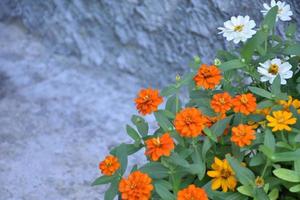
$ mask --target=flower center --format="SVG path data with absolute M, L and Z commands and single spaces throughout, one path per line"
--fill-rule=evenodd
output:
M 234 26 L 234 31 L 237 32 L 241 32 L 243 30 L 244 26 L 245 25 L 236 25 L 238 26 Z
M 192 124 L 193 122 L 191 117 L 189 116 L 185 118 L 185 123 L 188 125 Z
M 279 69 L 278 65 L 274 64 L 271 64 L 268 70 L 268 72 L 274 75 L 276 75 L 277 74 Z
M 220 98 L 219 101 L 221 104 L 225 104 L 225 102 L 224 98 Z
M 278 123 L 284 123 L 285 122 L 285 118 L 283 117 L 279 117 L 278 119 Z
M 246 96 L 244 95 L 242 95 L 241 98 L 241 102 L 245 104 L 248 103 L 248 100 Z
M 158 136 L 157 138 L 153 138 L 153 141 L 156 146 L 160 146 L 161 145 L 160 138 Z
M 231 175 L 230 171 L 223 169 L 221 171 L 221 177 L 223 178 L 227 178 L 231 176 Z
M 136 183 L 135 185 L 134 183 L 130 185 L 130 187 L 131 189 L 135 189 L 136 187 Z
M 107 167 L 111 167 L 112 166 L 112 162 L 111 161 L 107 161 L 106 164 Z
M 277 14 L 282 14 L 280 13 L 284 10 L 281 8 L 279 8 L 277 12 Z

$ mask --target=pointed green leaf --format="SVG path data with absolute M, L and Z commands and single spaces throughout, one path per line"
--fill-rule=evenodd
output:
M 92 183 L 92 186 L 100 185 L 109 183 L 116 177 L 114 176 L 102 176 L 98 178 Z
M 300 175 L 295 171 L 283 168 L 281 168 L 273 170 L 274 175 L 283 180 L 290 182 L 300 182 Z
M 264 97 L 268 99 L 272 99 L 272 97 L 273 97 L 271 93 L 263 89 L 256 87 L 249 87 L 249 90 L 253 93 L 259 96 L 260 96 Z
M 226 155 L 226 159 L 227 159 L 230 165 L 234 171 L 238 180 L 244 185 L 252 185 L 254 184 L 255 176 L 252 171 L 247 168 L 242 166 L 240 162 L 239 162 L 234 158 L 229 155 Z

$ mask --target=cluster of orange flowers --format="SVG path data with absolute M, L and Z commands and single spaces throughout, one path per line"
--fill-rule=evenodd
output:
M 194 138 L 203 135 L 203 129 L 211 126 L 217 121 L 226 117 L 227 113 L 231 111 L 236 113 L 240 113 L 247 115 L 254 113 L 263 114 L 269 122 L 268 126 L 273 127 L 273 131 L 282 130 L 290 130 L 289 125 L 296 123 L 296 118 L 292 118 L 291 112 L 287 111 L 291 105 L 295 107 L 300 114 L 300 101 L 290 99 L 286 102 L 284 101 L 278 102 L 286 109 L 283 111 L 277 111 L 273 112 L 273 116 L 267 115 L 270 111 L 262 110 L 257 110 L 256 97 L 250 93 L 237 95 L 233 98 L 228 92 L 224 92 L 213 95 L 210 103 L 211 107 L 215 112 L 217 116 L 206 116 L 197 108 L 191 107 L 185 108 L 176 114 L 173 124 L 180 136 L 190 138 Z M 123 178 L 118 186 L 121 193 L 121 198 L 127 200 L 150 199 L 151 193 L 153 189 L 152 180 L 148 175 L 139 171 L 135 171 L 129 175 L 127 179 Z M 212 170 L 207 172 L 207 175 L 213 178 L 212 185 L 213 190 L 220 188 L 225 192 L 229 190 L 234 190 L 237 184 L 237 181 L 234 173 L 226 159 L 222 160 L 215 157 L 214 162 L 212 165 Z M 153 161 L 157 161 L 163 156 L 169 156 L 175 147 L 175 142 L 168 132 L 162 135 L 145 140 L 145 145 L 146 149 L 145 154 Z M 158 106 L 164 101 L 158 90 L 149 89 L 142 89 L 135 100 L 136 107 L 140 114 L 145 115 L 157 111 Z M 221 71 L 214 65 L 209 66 L 202 64 L 194 78 L 196 85 L 205 89 L 213 89 L 222 81 Z M 249 146 L 256 137 L 254 125 L 244 124 L 240 124 L 231 128 L 231 141 L 240 147 Z M 177 200 L 204 200 L 208 199 L 205 190 L 194 185 L 189 185 L 188 187 L 179 191 L 177 195 Z M 100 163 L 99 168 L 104 175 L 111 176 L 120 168 L 120 163 L 116 157 L 110 155 L 105 158 L 105 160 Z

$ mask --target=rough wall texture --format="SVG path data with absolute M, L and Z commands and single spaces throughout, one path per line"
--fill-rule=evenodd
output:
M 27 30 L 38 37 L 42 38 L 51 52 L 71 56 L 80 57 L 83 64 L 103 69 L 118 70 L 140 77 L 147 84 L 151 83 L 155 85 L 165 83 L 164 79 L 168 81 L 177 73 L 182 73 L 191 58 L 195 55 L 201 55 L 204 61 L 210 62 L 215 55 L 215 49 L 226 48 L 226 44 L 221 36 L 217 34 L 216 28 L 222 25 L 223 21 L 233 15 L 249 15 L 258 22 L 262 16 L 260 12 L 263 1 L 259 0 L 124 0 L 120 1 L 114 0 L 76 0 L 72 1 L 60 0 L 53 0 L 49 1 L 39 0 L 1 0 L 0 5 L 0 20 L 20 20 Z M 293 19 L 298 22 L 300 18 L 300 0 L 288 0 L 292 7 L 295 14 Z
M 232 15 L 247 14 L 259 22 L 262 16 L 259 11 L 262 6 L 262 1 L 250 0 L 137 0 L 76 0 L 72 1 L 54 0 L 0 0 L 0 200 L 24 200 L 57 199 L 61 200 L 102 199 L 105 187 L 90 188 L 91 181 L 100 174 L 97 169 L 98 163 L 108 152 L 111 147 L 121 142 L 129 141 L 124 132 L 124 128 L 130 117 L 135 111 L 132 100 L 140 87 L 149 85 L 161 87 L 174 79 L 175 74 L 185 71 L 187 64 L 194 55 L 201 55 L 205 61 L 210 62 L 214 57 L 216 49 L 227 48 L 227 44 L 215 29 Z M 299 25 L 300 5 L 299 0 L 290 0 L 294 15 L 294 19 Z M 132 157 L 130 163 L 141 162 L 142 150 L 140 156 Z M 283 23 L 279 23 L 278 31 L 282 32 Z M 154 122 L 150 116 L 147 121 Z

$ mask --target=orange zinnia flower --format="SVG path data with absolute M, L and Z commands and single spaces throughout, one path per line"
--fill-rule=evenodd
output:
M 129 175 L 127 179 L 123 178 L 120 182 L 119 187 L 119 192 L 120 190 L 122 200 L 149 200 L 151 196 L 151 191 L 153 190 L 152 179 L 146 174 L 139 171 L 135 171 Z
M 223 93 L 215 94 L 212 98 L 211 102 L 211 106 L 214 111 L 217 112 L 221 113 L 225 113 L 231 109 L 232 105 L 232 97 L 228 94 L 230 93 L 225 92 Z
M 246 115 L 248 115 L 256 110 L 256 99 L 254 95 L 250 93 L 245 94 L 237 95 L 232 101 L 232 102 L 234 108 L 234 112 L 238 112 L 242 113 Z
M 135 100 L 137 110 L 143 115 L 149 114 L 157 110 L 159 105 L 163 102 L 163 98 L 159 95 L 159 92 L 160 91 L 149 88 L 148 89 L 144 89 L 140 90 L 136 99 Z
M 160 137 L 152 138 L 145 141 L 146 146 L 146 150 L 145 154 L 150 156 L 150 157 L 153 161 L 157 161 L 161 156 L 169 156 L 174 148 L 174 142 L 172 138 L 169 134 L 170 133 L 165 133 Z
M 205 64 L 202 64 L 198 71 L 198 72 L 194 78 L 194 80 L 197 86 L 200 86 L 206 89 L 214 89 L 220 82 L 222 78 L 221 72 L 217 67 L 213 65 L 209 66 Z
M 176 129 L 182 137 L 197 137 L 198 135 L 203 134 L 201 132 L 205 126 L 207 119 L 202 115 L 201 111 L 196 108 L 186 108 L 177 113 L 174 123 Z
M 179 191 L 177 195 L 177 200 L 208 200 L 207 194 L 206 194 L 205 190 L 199 187 L 194 186 L 196 185 L 191 184 L 186 188 Z
M 252 140 L 253 140 L 256 138 L 255 133 L 252 126 L 241 124 L 236 127 L 232 127 L 232 132 L 231 141 L 235 143 L 237 146 L 242 147 L 246 146 L 251 144 Z
M 99 168 L 101 171 L 101 173 L 107 176 L 111 176 L 112 175 L 120 168 L 120 164 L 117 157 L 110 155 L 106 157 L 103 161 L 99 163 Z

